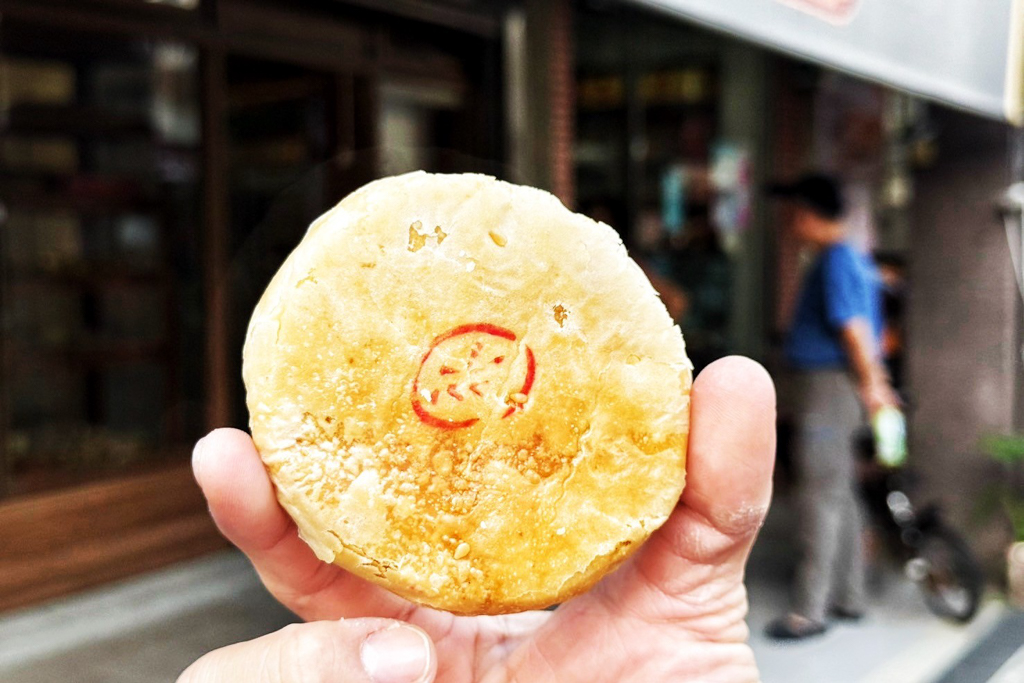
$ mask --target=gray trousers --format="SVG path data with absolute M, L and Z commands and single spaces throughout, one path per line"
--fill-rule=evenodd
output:
M 863 513 L 857 486 L 853 437 L 862 420 L 862 411 L 853 380 L 845 371 L 824 370 L 794 373 L 791 378 L 792 401 L 796 419 L 795 464 L 799 480 L 799 538 L 802 551 L 796 577 L 794 612 L 823 623 L 830 605 L 856 611 L 863 609 L 865 572 L 862 543 Z

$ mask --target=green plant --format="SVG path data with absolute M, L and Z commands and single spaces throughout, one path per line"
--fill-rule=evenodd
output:
M 982 450 L 992 458 L 1007 465 L 1016 466 L 1024 464 L 1024 435 L 990 435 L 982 439 Z
M 1015 541 L 1024 543 L 1024 435 L 1014 434 L 1010 435 L 993 435 L 983 438 L 981 446 L 983 452 L 1002 465 L 1005 471 L 999 482 L 990 487 L 983 498 L 979 512 L 989 516 L 999 511 L 1005 516 L 1013 531 Z

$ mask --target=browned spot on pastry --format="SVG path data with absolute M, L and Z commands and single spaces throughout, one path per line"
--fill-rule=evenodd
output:
M 423 248 L 426 245 L 427 235 L 423 234 L 419 232 L 422 227 L 422 221 L 416 221 L 409 226 L 408 250 L 412 252 L 416 252 Z

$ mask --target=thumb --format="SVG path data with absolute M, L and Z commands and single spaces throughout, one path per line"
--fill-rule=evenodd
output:
M 698 604 L 703 612 L 743 613 L 733 607 L 746 601 L 741 589 L 745 562 L 770 501 L 775 447 L 775 394 L 771 378 L 761 366 L 747 359 L 731 357 L 713 362 L 698 377 L 692 392 L 692 414 L 686 484 L 679 508 L 638 553 L 631 568 L 612 576 L 618 600 L 649 607 L 660 606 L 657 619 L 693 617 Z
M 179 677 L 178 683 L 235 683 L 239 681 L 259 681 L 266 683 L 431 683 L 436 676 L 437 662 L 434 647 L 429 637 L 420 629 L 405 623 L 386 619 L 350 619 L 290 625 L 274 633 L 246 642 L 225 647 L 201 657 Z

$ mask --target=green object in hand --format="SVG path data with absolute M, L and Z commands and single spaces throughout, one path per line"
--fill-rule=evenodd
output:
M 907 456 L 906 433 L 906 423 L 904 415 L 898 408 L 891 406 L 886 406 L 877 411 L 872 417 L 871 421 L 875 444 L 876 459 L 882 464 L 888 467 L 898 467 L 904 464 Z

